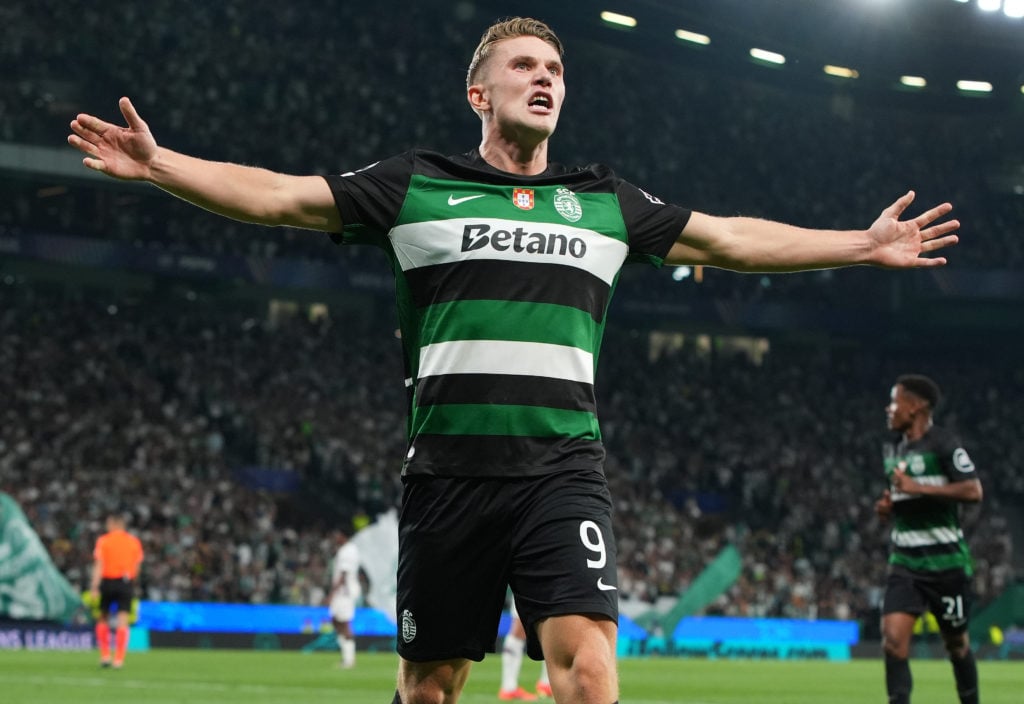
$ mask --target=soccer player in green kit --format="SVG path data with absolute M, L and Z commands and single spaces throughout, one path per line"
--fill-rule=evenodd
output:
M 959 521 L 960 503 L 978 503 L 982 498 L 982 487 L 968 453 L 949 432 L 933 424 L 933 413 L 942 398 L 937 384 L 925 375 L 907 374 L 897 378 L 886 410 L 889 428 L 899 434 L 894 444 L 885 447 L 885 471 L 891 485 L 876 504 L 877 514 L 892 521 L 890 564 L 883 604 L 882 630 L 887 692 L 890 704 L 909 704 L 912 682 L 908 659 L 913 626 L 919 616 L 929 610 L 936 616 L 952 666 L 961 704 L 979 703 L 978 673 L 967 633 L 971 591 L 972 561 Z
M 475 661 L 492 651 L 507 587 L 515 592 L 531 658 L 545 658 L 555 699 L 562 704 L 612 704 L 619 699 L 615 661 L 618 609 L 616 553 L 594 386 L 605 316 L 622 264 L 641 261 L 655 266 L 697 264 L 750 272 L 782 272 L 859 265 L 898 269 L 943 266 L 945 258 L 929 256 L 957 242 L 958 221 L 943 219 L 953 207 L 947 202 L 904 219 L 915 193 L 900 196 L 864 229 L 814 230 L 755 218 L 714 216 L 662 201 L 599 165 L 567 167 L 549 160 L 549 146 L 566 94 L 562 43 L 546 24 L 530 18 L 510 18 L 487 27 L 469 63 L 465 87 L 466 101 L 482 122 L 478 147 L 453 157 L 417 148 L 340 176 L 300 176 L 194 158 L 159 145 L 128 98 L 119 101 L 126 127 L 82 113 L 72 122 L 69 143 L 85 154 L 84 165 L 117 178 L 147 181 L 186 201 L 240 221 L 321 230 L 345 244 L 365 242 L 385 249 L 395 277 L 410 406 L 398 560 L 399 669 L 394 704 L 455 704 Z M 423 65 L 422 80 L 445 80 Z

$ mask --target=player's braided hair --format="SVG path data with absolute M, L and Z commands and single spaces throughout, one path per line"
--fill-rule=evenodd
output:
M 498 21 L 490 26 L 483 34 L 470 62 L 467 74 L 467 88 L 475 82 L 481 67 L 487 58 L 494 43 L 506 39 L 522 36 L 535 36 L 545 41 L 558 51 L 559 57 L 564 56 L 564 47 L 559 39 L 546 23 L 532 18 L 514 17 Z

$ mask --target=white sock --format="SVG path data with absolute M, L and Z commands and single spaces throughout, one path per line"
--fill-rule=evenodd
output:
M 354 638 L 342 639 L 341 646 L 342 663 L 347 666 L 351 666 L 355 664 L 356 644 Z
M 501 690 L 506 691 L 513 691 L 518 689 L 518 681 L 523 659 L 525 640 L 508 634 L 504 640 L 502 650 L 502 667 Z
M 538 681 L 540 683 L 546 684 L 550 684 L 547 667 L 546 665 L 546 661 L 541 661 L 541 669 Z

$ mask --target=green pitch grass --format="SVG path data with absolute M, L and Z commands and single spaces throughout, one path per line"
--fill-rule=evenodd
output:
M 130 653 L 122 671 L 100 670 L 95 654 L 0 650 L 0 701 L 4 704 L 132 704 L 289 704 L 390 704 L 394 693 L 395 655 L 360 653 L 355 670 L 337 669 L 337 656 L 325 653 L 160 649 L 145 653 Z M 882 661 L 855 661 L 846 663 L 798 662 L 706 661 L 675 659 L 628 659 L 620 662 L 623 704 L 884 704 Z M 1021 662 L 979 662 L 982 698 L 985 704 L 1006 704 L 1021 702 Z M 957 704 L 951 671 L 946 661 L 913 661 L 915 703 Z M 461 701 L 465 704 L 497 703 L 500 657 L 491 656 L 475 666 Z M 523 666 L 522 683 L 531 688 L 539 666 L 528 660 Z

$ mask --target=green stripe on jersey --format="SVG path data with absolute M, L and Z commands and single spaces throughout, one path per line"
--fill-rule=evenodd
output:
M 517 301 L 465 300 L 438 304 L 421 311 L 420 346 L 436 343 L 457 340 L 497 339 L 511 341 L 536 342 L 577 347 L 591 352 L 599 324 L 585 311 L 561 305 Z
M 600 439 L 600 432 L 595 414 L 584 411 L 577 411 L 530 406 L 475 404 L 439 404 L 432 406 L 413 409 L 412 429 L 413 437 L 418 434 L 463 435 L 496 435 L 530 437 L 571 437 L 592 440 Z
M 575 227 L 590 229 L 623 242 L 627 241 L 626 230 L 617 196 L 613 193 L 574 193 L 559 185 L 513 186 L 438 179 L 413 174 L 407 196 L 396 224 L 403 224 L 461 218 L 500 218 L 526 222 L 550 224 L 564 223 Z M 522 208 L 516 206 L 512 198 L 516 190 L 532 191 L 532 207 Z
M 953 569 L 963 569 L 968 576 L 973 575 L 973 563 L 965 547 L 953 553 L 916 557 L 901 553 L 893 553 L 890 557 L 889 563 L 901 565 L 913 570 L 923 572 L 943 571 Z

